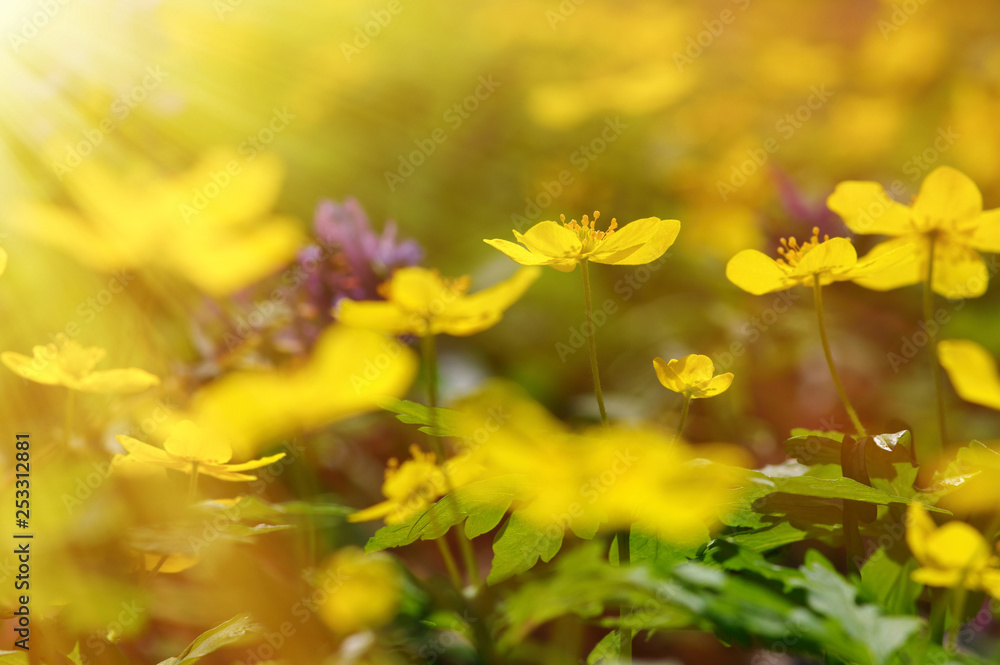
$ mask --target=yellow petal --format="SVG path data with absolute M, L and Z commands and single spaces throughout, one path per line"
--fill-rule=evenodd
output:
M 380 503 L 358 511 L 347 516 L 348 521 L 353 522 L 360 522 L 381 519 L 393 513 L 397 504 L 393 501 L 384 501 Z
M 900 235 L 914 231 L 912 212 L 908 207 L 891 199 L 883 187 L 876 182 L 856 181 L 848 181 L 839 183 L 827 200 L 828 207 L 840 216 L 851 231 L 860 234 L 873 234 Z
M 889 268 L 870 271 L 860 270 L 853 277 L 854 282 L 866 288 L 881 291 L 889 290 L 922 282 L 926 272 L 927 241 L 923 236 L 914 234 L 891 239 L 877 245 L 858 262 L 865 266 L 880 265 L 894 256 L 912 257 L 912 260 L 906 259 Z
M 149 388 L 160 384 L 160 379 L 154 375 L 137 368 L 127 368 L 92 372 L 76 383 L 75 388 L 84 392 L 99 393 L 113 393 L 120 394 L 141 392 Z
M 803 256 L 792 270 L 793 275 L 812 275 L 827 272 L 837 272 L 849 270 L 854 267 L 857 262 L 857 256 L 856 251 L 851 241 L 845 238 L 835 237 L 812 248 Z
M 578 258 L 582 250 L 582 244 L 578 234 L 553 221 L 544 221 L 535 225 L 522 234 L 515 230 L 514 234 L 518 241 L 522 243 L 534 254 L 556 259 L 573 258 Z
M 1000 410 L 1000 377 L 995 360 L 985 348 L 970 340 L 942 340 L 937 347 L 938 358 L 942 366 L 946 371 L 958 395 L 966 401 Z
M 425 312 L 433 306 L 442 307 L 447 300 L 458 295 L 454 290 L 449 288 L 436 271 L 418 267 L 404 267 L 395 271 L 388 285 L 387 300 L 397 304 L 404 310 L 412 312 Z
M 161 564 L 162 554 L 143 553 L 144 564 L 146 571 L 151 571 L 155 569 L 160 573 L 166 574 L 175 573 L 191 568 L 199 562 L 199 558 L 194 556 L 178 555 L 176 554 L 168 555 L 165 561 Z
M 706 398 L 715 396 L 724 392 L 730 387 L 734 377 L 733 373 L 724 373 L 712 378 L 706 387 L 702 389 L 696 394 L 692 395 L 693 398 Z
M 924 565 L 927 561 L 927 543 L 936 528 L 932 519 L 922 504 L 918 502 L 914 502 L 909 505 L 906 518 L 906 541 L 916 560 Z
M 189 420 L 182 420 L 174 428 L 164 444 L 164 449 L 172 455 L 194 461 L 219 464 L 225 464 L 232 456 L 232 447 L 219 435 L 199 427 Z
M 953 521 L 947 523 L 935 531 L 927 541 L 926 555 L 929 564 L 938 569 L 971 570 L 976 572 L 986 565 L 990 556 L 989 545 L 978 531 L 964 522 Z
M 954 569 L 921 568 L 911 573 L 911 579 L 916 582 L 929 586 L 953 588 L 958 586 L 961 582 L 963 578 L 962 570 Z
M 978 216 L 982 211 L 982 196 L 976 184 L 967 176 L 951 167 L 943 166 L 935 169 L 923 181 L 920 192 L 913 206 L 913 214 L 922 229 L 940 228 L 948 222 L 955 222 L 960 226 Z
M 191 463 L 175 458 L 162 449 L 150 445 L 125 435 L 119 435 L 115 438 L 128 452 L 130 457 L 138 462 L 158 465 L 167 468 L 182 471 L 190 471 Z
M 686 388 L 684 381 L 680 378 L 669 363 L 662 358 L 658 357 L 653 360 L 653 365 L 658 379 L 663 386 L 672 391 L 680 393 L 684 392 Z
M 240 472 L 265 467 L 286 457 L 286 453 L 279 453 L 274 455 L 238 464 L 229 464 L 225 465 L 225 469 L 230 472 Z
M 714 365 L 712 361 L 708 356 L 697 354 L 691 354 L 680 359 L 671 360 L 668 364 L 681 379 L 684 383 L 690 386 L 711 380 L 714 372 Z
M 1000 570 L 994 569 L 983 571 L 981 579 L 981 583 L 984 590 L 989 594 L 995 598 L 1000 599 Z
M 882 273 L 892 271 L 886 278 L 893 279 L 903 267 L 919 268 L 917 257 L 908 243 L 895 248 L 883 249 L 870 252 L 863 257 L 859 258 L 853 269 L 845 276 L 850 279 L 867 278 L 879 279 Z M 907 264 L 917 264 L 913 267 Z
M 531 266 L 550 265 L 555 259 L 534 254 L 521 245 L 502 239 L 485 239 L 485 243 L 499 250 L 521 265 Z
M 680 230 L 680 222 L 676 220 L 663 220 L 653 217 L 633 221 L 619 229 L 599 243 L 596 250 L 590 255 L 589 259 L 598 263 L 620 265 L 635 265 L 646 264 L 659 258 L 674 242 Z
M 787 271 L 773 259 L 758 250 L 747 249 L 740 252 L 730 259 L 726 267 L 726 276 L 734 284 L 745 291 L 755 295 L 760 295 L 771 292 L 783 290 L 795 285 L 796 281 L 790 277 Z
M 355 301 L 348 299 L 341 299 L 334 313 L 335 317 L 342 323 L 349 326 L 394 335 L 409 333 L 420 335 L 426 334 L 426 325 L 420 317 L 402 309 L 395 303 L 382 301 Z
M 439 332 L 455 335 L 467 335 L 476 333 L 493 325 L 501 318 L 502 313 L 516 302 L 541 274 L 541 270 L 536 267 L 527 267 L 519 270 L 510 278 L 488 288 L 471 295 L 458 298 L 441 316 L 434 319 Z
M 205 387 L 194 399 L 192 420 L 209 429 L 223 433 L 230 440 L 237 458 L 251 457 L 257 446 L 287 434 L 300 433 L 377 407 L 378 401 L 388 397 L 400 397 L 409 387 L 415 375 L 417 363 L 414 352 L 401 342 L 370 331 L 335 325 L 323 332 L 304 366 L 288 370 L 234 372 Z
M 5 352 L 0 355 L 0 361 L 16 374 L 28 380 L 47 385 L 60 385 L 63 381 L 63 374 L 57 370 L 54 360 L 47 360 L 43 357 L 40 359 L 36 351 L 35 357 L 30 357 L 14 352 Z M 35 347 L 43 349 L 47 347 Z
M 933 275 L 933 291 L 949 299 L 967 298 L 980 296 L 987 290 L 989 277 L 985 262 L 976 250 L 953 241 L 947 236 L 943 236 L 935 244 Z
M 1000 252 L 1000 207 L 983 213 L 977 218 L 975 226 L 968 241 L 969 245 L 981 251 L 990 252 Z

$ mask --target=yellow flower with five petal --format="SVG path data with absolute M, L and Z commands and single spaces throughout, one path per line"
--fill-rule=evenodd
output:
M 713 397 L 726 391 L 730 386 L 734 377 L 732 373 L 714 375 L 714 364 L 708 356 L 691 354 L 680 359 L 673 359 L 668 362 L 658 356 L 653 361 L 654 369 L 661 384 L 668 389 L 693 399 Z
M 912 579 L 916 582 L 930 586 L 951 588 L 960 587 L 975 591 L 984 591 L 1000 599 L 1000 559 L 992 551 L 988 543 L 978 531 L 969 525 L 959 521 L 952 521 L 938 528 L 921 503 L 915 502 L 910 504 L 907 515 L 906 541 L 920 567 L 912 573 Z
M 869 289 L 886 290 L 926 281 L 930 248 L 933 244 L 932 288 L 935 292 L 948 298 L 976 297 L 984 293 L 988 284 L 988 270 L 978 251 L 1000 252 L 1000 209 L 983 211 L 981 192 L 972 180 L 954 168 L 943 166 L 931 172 L 923 181 L 919 194 L 911 207 L 893 200 L 881 185 L 875 182 L 851 181 L 840 183 L 828 199 L 828 207 L 839 215 L 853 232 L 859 234 L 881 234 L 895 237 L 876 246 L 869 255 L 874 258 L 895 250 L 902 250 L 915 258 L 894 270 L 866 276 L 855 281 Z
M 457 457 L 450 460 L 442 466 L 437 463 L 435 453 L 423 451 L 413 444 L 410 448 L 411 458 L 400 464 L 397 458 L 390 459 L 386 469 L 382 492 L 386 500 L 370 507 L 349 515 L 348 520 L 354 522 L 367 521 L 382 518 L 389 525 L 403 522 L 417 515 L 447 493 L 477 479 L 483 473 L 483 468 L 468 456 Z
M 74 390 L 91 393 L 133 393 L 145 390 L 160 383 L 159 378 L 141 369 L 131 368 L 94 371 L 94 368 L 106 354 L 105 349 L 98 347 L 84 347 L 75 340 L 68 340 L 61 347 L 54 344 L 34 346 L 32 358 L 16 352 L 5 352 L 0 355 L 0 359 L 11 371 L 28 380 L 47 385 L 61 385 Z
M 640 265 L 656 260 L 672 245 L 680 230 L 680 222 L 676 220 L 663 220 L 653 217 L 636 220 L 620 228 L 613 218 L 607 230 L 598 232 L 595 225 L 601 213 L 595 211 L 593 221 L 584 214 L 582 221 L 572 220 L 566 223 L 565 216 L 560 215 L 561 223 L 546 221 L 538 223 L 522 234 L 514 230 L 514 236 L 521 245 L 502 239 L 488 239 L 483 241 L 501 251 L 519 264 L 532 266 L 547 265 L 563 272 L 572 272 L 580 261 L 618 265 Z
M 104 272 L 155 265 L 180 276 L 212 296 L 228 295 L 272 273 L 294 258 L 303 237 L 295 219 L 270 213 L 279 193 L 283 165 L 273 156 L 262 154 L 251 162 L 244 162 L 235 151 L 223 149 L 208 152 L 187 171 L 169 177 L 130 179 L 89 161 L 65 177 L 64 184 L 74 209 L 46 202 L 21 202 L 12 217 L 21 231 L 71 255 L 88 267 Z
M 285 457 L 285 452 L 252 461 L 229 465 L 233 452 L 231 445 L 214 431 L 199 427 L 189 420 L 183 420 L 176 425 L 161 449 L 125 435 L 119 435 L 115 438 L 128 452 L 130 458 L 138 462 L 175 470 L 190 474 L 200 474 L 227 481 L 254 481 L 257 477 L 243 472 L 269 465 Z
M 731 258 L 726 267 L 726 276 L 734 284 L 745 291 L 757 295 L 784 290 L 797 285 L 812 286 L 817 278 L 821 286 L 838 281 L 858 281 L 867 276 L 880 274 L 907 260 L 909 256 L 899 252 L 877 254 L 872 253 L 860 259 L 850 239 L 825 236 L 820 241 L 818 228 L 814 228 L 812 237 L 800 245 L 794 237 L 781 239 L 781 245 L 778 249 L 779 259 L 774 259 L 757 250 L 749 249 L 741 251 Z
M 453 280 L 442 278 L 437 271 L 418 267 L 407 267 L 396 270 L 388 281 L 381 285 L 380 292 L 386 301 L 357 301 L 346 299 L 340 301 L 334 313 L 341 322 L 349 326 L 393 334 L 411 334 L 423 337 L 442 333 L 458 336 L 472 335 L 493 326 L 502 318 L 503 312 L 515 303 L 540 274 L 540 268 L 522 268 L 510 278 L 493 286 L 467 296 L 471 280 L 467 275 Z

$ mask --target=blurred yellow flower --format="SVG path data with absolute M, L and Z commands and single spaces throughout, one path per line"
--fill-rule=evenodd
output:
M 459 336 L 475 334 L 494 325 L 502 318 L 503 312 L 515 302 L 540 275 L 539 268 L 524 268 L 515 273 L 511 278 L 471 295 L 465 295 L 471 282 L 468 276 L 452 280 L 442 278 L 437 271 L 418 267 L 407 267 L 396 270 L 389 281 L 380 286 L 380 292 L 387 301 L 357 301 L 346 299 L 340 301 L 334 315 L 345 325 L 392 334 L 410 334 L 424 336 L 442 333 Z
M 435 452 L 422 452 L 418 445 L 411 445 L 410 450 L 412 459 L 400 464 L 397 458 L 391 458 L 385 471 L 385 479 L 382 489 L 385 501 L 350 515 L 349 521 L 357 522 L 384 518 L 386 525 L 403 522 L 417 515 L 447 493 L 477 479 L 484 470 L 468 456 L 458 457 L 448 461 L 443 467 L 437 464 Z
M 141 369 L 132 368 L 94 371 L 94 367 L 106 354 L 105 349 L 97 347 L 84 347 L 74 340 L 69 340 L 61 347 L 54 344 L 33 347 L 33 358 L 14 352 L 0 353 L 0 360 L 10 369 L 23 378 L 46 385 L 61 385 L 74 390 L 92 393 L 131 393 L 143 391 L 160 383 L 159 378 Z
M 199 557 L 176 554 L 168 555 L 164 561 L 161 555 L 149 553 L 142 553 L 144 570 L 149 571 L 157 570 L 157 573 L 168 574 L 181 572 L 194 566 L 200 561 Z
M 581 223 L 574 219 L 567 223 L 564 216 L 560 215 L 561 224 L 553 221 L 544 221 L 535 225 L 522 234 L 515 230 L 514 236 L 523 246 L 501 239 L 483 240 L 488 244 L 504 253 L 520 265 L 547 265 L 563 272 L 571 272 L 579 262 L 586 260 L 598 263 L 618 265 L 638 265 L 648 263 L 660 257 L 674 242 L 681 227 L 678 220 L 663 220 L 653 217 L 636 220 L 617 230 L 617 221 L 613 218 L 607 231 L 598 231 L 595 227 L 600 213 L 595 211 L 593 221 L 584 215 Z
M 930 244 L 934 246 L 932 287 L 935 292 L 948 298 L 978 297 L 984 293 L 988 285 L 988 270 L 978 251 L 1000 252 L 1000 208 L 983 212 L 981 192 L 972 180 L 954 168 L 942 166 L 931 172 L 924 180 L 919 194 L 912 206 L 906 206 L 893 200 L 881 185 L 875 182 L 848 181 L 840 183 L 828 199 L 828 207 L 839 215 L 853 232 L 860 234 L 883 234 L 897 237 L 877 245 L 868 255 L 874 260 L 897 249 L 914 257 L 915 261 L 898 264 L 895 269 L 862 276 L 854 281 L 867 288 L 886 290 L 926 281 Z
M 912 580 L 929 586 L 954 588 L 959 586 L 976 591 L 985 591 L 991 595 L 1000 598 L 1000 571 L 997 567 L 1000 560 L 992 552 L 989 544 L 977 530 L 967 524 L 957 521 L 949 522 L 941 527 L 937 527 L 921 503 L 913 502 L 908 509 L 906 539 L 912 553 L 921 567 L 912 573 Z
M 716 396 L 726 391 L 732 383 L 733 373 L 726 373 L 714 376 L 714 364 L 708 356 L 692 354 L 680 359 L 674 359 L 667 362 L 658 357 L 653 360 L 654 369 L 661 384 L 668 389 L 691 398 L 704 398 Z
M 381 553 L 367 554 L 358 547 L 346 547 L 337 551 L 330 557 L 318 579 L 317 585 L 327 592 L 326 599 L 319 607 L 319 615 L 330 628 L 338 633 L 347 634 L 380 627 L 392 620 L 399 606 L 403 581 L 401 573 L 392 559 Z
M 784 290 L 797 285 L 812 286 L 817 277 L 821 286 L 838 281 L 858 281 L 861 277 L 877 274 L 892 268 L 910 256 L 900 253 L 887 253 L 875 256 L 873 252 L 859 260 L 855 248 L 849 239 L 836 237 L 831 239 L 827 235 L 820 241 L 818 228 L 814 228 L 812 237 L 800 246 L 794 237 L 781 239 L 782 246 L 776 250 L 781 257 L 776 260 L 757 250 L 749 249 L 741 251 L 731 258 L 726 267 L 726 276 L 734 284 L 745 291 L 757 295 Z
M 64 178 L 64 186 L 76 209 L 40 202 L 23 203 L 12 216 L 22 231 L 76 257 L 82 264 L 100 271 L 140 268 L 153 264 L 179 275 L 207 293 L 217 296 L 229 294 L 270 274 L 292 259 L 302 240 L 296 220 L 269 213 L 278 196 L 282 168 L 275 158 L 262 154 L 246 162 L 234 152 L 221 150 L 208 153 L 191 170 L 172 177 L 138 183 L 129 182 L 95 163 L 86 162 Z
M 417 361 L 414 352 L 399 341 L 374 332 L 335 325 L 325 330 L 317 341 L 311 357 L 299 366 L 266 371 L 244 371 L 231 373 L 206 386 L 194 398 L 191 410 L 193 420 L 226 435 L 240 456 L 251 456 L 260 444 L 272 441 L 289 433 L 298 434 L 376 408 L 378 400 L 389 397 L 401 397 L 410 386 L 416 373 Z
M 938 359 L 948 375 L 958 395 L 966 401 L 1000 410 L 1000 374 L 995 360 L 985 348 L 970 340 L 943 340 L 937 344 Z
M 244 481 L 255 480 L 256 476 L 241 472 L 266 466 L 283 458 L 286 453 L 281 453 L 260 459 L 238 464 L 227 464 L 234 454 L 231 445 L 216 432 L 199 427 L 188 419 L 177 424 L 161 449 L 125 435 L 115 437 L 136 461 L 189 473 L 197 473 L 228 481 Z

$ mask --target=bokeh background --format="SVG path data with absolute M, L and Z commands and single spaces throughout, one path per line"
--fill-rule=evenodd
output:
M 512 274 L 514 264 L 482 242 L 547 219 L 602 211 L 602 219 L 679 218 L 682 232 L 666 258 L 648 267 L 595 266 L 596 303 L 608 313 L 597 334 L 607 406 L 616 419 L 676 423 L 681 399 L 658 386 L 650 360 L 701 352 L 737 377 L 726 396 L 695 403 L 686 432 L 695 442 L 722 441 L 746 445 L 762 465 L 782 459 L 781 443 L 793 426 L 827 429 L 847 426 L 817 343 L 810 293 L 751 297 L 724 279 L 725 261 L 744 247 L 772 252 L 783 235 L 849 234 L 824 199 L 842 179 L 878 180 L 906 203 L 935 166 L 953 165 L 979 183 L 987 209 L 1000 206 L 1000 3 L 932 0 L 712 1 L 485 0 L 464 4 L 391 0 L 290 3 L 273 0 L 6 0 L 0 10 L 0 244 L 11 257 L 0 288 L 0 349 L 27 353 L 72 328 L 79 342 L 108 349 L 107 367 L 142 367 L 166 379 L 161 390 L 128 402 L 130 410 L 182 405 L 193 388 L 224 369 L 261 363 L 257 337 L 235 350 L 221 340 L 255 304 L 254 290 L 207 299 L 181 277 L 138 265 L 124 294 L 91 305 L 115 274 L 94 269 L 43 227 L 47 220 L 23 212 L 32 201 L 74 207 L 89 194 L 67 183 L 97 165 L 119 182 L 185 172 L 212 150 L 228 149 L 246 172 L 265 161 L 283 166 L 274 211 L 294 218 L 306 246 L 320 200 L 356 199 L 377 229 L 395 219 L 400 237 L 420 243 L 426 264 L 452 276 L 471 274 L 475 290 Z M 582 328 L 582 298 L 578 275 L 548 271 L 499 325 L 477 337 L 440 340 L 444 400 L 467 394 L 489 376 L 511 377 L 558 415 L 574 421 L 596 420 Z M 827 291 L 828 326 L 841 374 L 865 421 L 890 423 L 894 418 L 934 432 L 926 348 L 901 364 L 888 356 L 913 343 L 920 304 L 919 285 L 888 296 L 843 283 Z M 340 424 L 312 453 L 317 471 L 307 486 L 359 507 L 376 502 L 385 458 L 406 452 L 406 440 L 383 415 Z M 6 430 L 59 431 L 65 411 L 61 396 L 0 371 L 0 414 Z M 948 315 L 945 336 L 975 339 L 1000 356 L 998 296 L 993 288 L 976 302 L 939 302 Z M 110 402 L 91 396 L 80 410 L 81 426 L 111 449 L 119 420 L 100 415 Z M 956 430 L 987 439 L 996 419 L 954 398 Z M 268 269 L 278 275 L 296 260 L 289 254 Z M 363 543 L 366 530 L 355 527 L 343 540 Z M 131 222 L 141 235 L 148 222 L 138 213 Z M 294 498 L 305 484 L 279 490 Z

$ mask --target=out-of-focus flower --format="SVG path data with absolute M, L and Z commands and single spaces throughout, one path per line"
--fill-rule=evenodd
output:
M 290 433 L 296 434 L 376 408 L 378 400 L 389 397 L 400 397 L 410 386 L 416 373 L 417 361 L 413 351 L 399 342 L 374 332 L 335 325 L 328 328 L 318 340 L 311 355 L 304 363 L 274 370 L 233 372 L 209 384 L 195 396 L 191 408 L 193 421 L 227 435 L 239 456 L 248 456 L 254 453 L 258 445 Z
M 519 264 L 531 266 L 547 265 L 563 272 L 571 272 L 580 261 L 588 260 L 597 263 L 620 265 L 638 265 L 648 263 L 660 257 L 674 242 L 681 227 L 678 220 L 663 220 L 653 217 L 636 220 L 619 229 L 613 218 L 607 231 L 598 231 L 595 227 L 600 214 L 596 210 L 592 221 L 585 214 L 581 223 L 574 219 L 567 223 L 564 216 L 560 216 L 561 224 L 553 221 L 544 221 L 532 226 L 524 235 L 514 230 L 515 238 L 524 246 L 502 239 L 483 240 L 488 244 L 501 251 Z
M 63 181 L 76 210 L 41 202 L 24 203 L 13 216 L 22 231 L 74 256 L 83 264 L 100 271 L 134 269 L 154 265 L 179 275 L 212 296 L 227 295 L 270 274 L 293 257 L 302 239 L 296 220 L 270 213 L 278 194 L 283 170 L 276 158 L 261 154 L 250 162 L 243 162 L 234 151 L 222 150 L 208 153 L 192 169 L 176 176 L 134 184 L 92 162 L 84 163 Z
M 164 559 L 161 555 L 149 553 L 142 553 L 144 570 L 151 571 L 155 570 L 158 573 L 168 574 L 181 572 L 194 566 L 200 561 L 199 557 L 176 554 L 169 555 Z
M 883 234 L 897 237 L 877 245 L 868 255 L 873 260 L 894 251 L 902 251 L 914 257 L 914 261 L 899 264 L 894 269 L 861 276 L 855 281 L 868 289 L 887 290 L 925 281 L 931 242 L 934 246 L 932 287 L 935 292 L 948 298 L 978 297 L 984 293 L 988 285 L 987 267 L 977 250 L 991 252 L 1000 251 L 1000 208 L 983 212 L 981 192 L 972 180 L 954 168 L 942 166 L 931 172 L 924 180 L 919 194 L 912 206 L 906 206 L 893 200 L 881 185 L 875 182 L 851 181 L 840 183 L 828 200 L 829 207 L 842 217 L 852 232 L 860 234 Z
M 1000 598 L 1000 571 L 997 567 L 1000 560 L 992 551 L 989 544 L 978 531 L 969 525 L 958 521 L 951 521 L 941 527 L 937 527 L 921 503 L 913 502 L 908 509 L 906 539 L 912 553 L 921 567 L 912 573 L 912 580 L 929 586 L 955 588 L 960 586 L 975 591 L 985 591 L 991 595 Z
M 937 344 L 938 359 L 948 375 L 958 395 L 966 401 L 1000 410 L 1000 374 L 995 360 L 985 348 L 970 340 L 943 340 Z
M 244 481 L 255 480 L 256 476 L 241 472 L 266 466 L 285 457 L 285 452 L 239 464 L 227 464 L 234 454 L 231 445 L 216 432 L 199 427 L 190 421 L 184 420 L 177 424 L 161 449 L 125 435 L 115 437 L 136 461 L 192 474 L 196 472 L 227 481 Z
M 333 630 L 343 635 L 380 627 L 388 623 L 396 615 L 402 593 L 402 575 L 392 559 L 381 553 L 367 554 L 358 547 L 347 547 L 334 552 L 319 575 L 319 580 L 331 580 L 335 587 L 326 589 L 325 600 L 319 607 L 318 613 L 324 622 Z
M 350 515 L 348 519 L 355 522 L 384 518 L 386 525 L 403 522 L 420 513 L 446 493 L 472 482 L 481 474 L 483 469 L 468 456 L 454 458 L 445 463 L 443 467 L 437 463 L 435 453 L 422 451 L 417 445 L 411 445 L 410 450 L 412 459 L 400 463 L 396 458 L 390 459 L 385 472 L 385 479 L 382 489 L 385 501 Z
M 780 258 L 776 260 L 757 250 L 749 249 L 740 252 L 730 259 L 726 267 L 726 276 L 734 284 L 745 291 L 757 295 L 784 290 L 797 285 L 812 286 L 816 278 L 821 286 L 838 281 L 858 281 L 863 277 L 894 269 L 901 262 L 909 259 L 910 255 L 899 253 L 871 253 L 859 260 L 855 249 L 849 238 L 824 238 L 821 242 L 818 236 L 819 228 L 814 228 L 812 237 L 800 246 L 794 237 L 781 240 L 782 246 L 777 249 Z
M 518 270 L 511 278 L 471 295 L 465 295 L 471 282 L 468 276 L 452 280 L 442 278 L 437 271 L 416 267 L 398 269 L 381 290 L 387 302 L 342 300 L 336 312 L 337 318 L 346 325 L 393 334 L 412 334 L 424 336 L 442 333 L 459 336 L 471 335 L 491 327 L 501 319 L 503 312 L 515 303 L 540 274 L 539 268 L 526 268 Z
M 659 357 L 653 360 L 654 369 L 661 384 L 668 389 L 691 398 L 704 398 L 716 396 L 726 391 L 732 383 L 733 373 L 726 373 L 714 376 L 714 364 L 708 356 L 692 354 L 680 359 L 673 359 L 668 362 Z
M 160 383 L 159 378 L 141 369 L 133 368 L 94 371 L 94 367 L 106 354 L 105 349 L 98 347 L 84 347 L 74 340 L 68 340 L 62 347 L 52 344 L 34 347 L 32 358 L 15 352 L 0 353 L 0 360 L 10 369 L 23 378 L 46 385 L 61 385 L 74 390 L 92 393 L 133 393 L 145 390 Z

